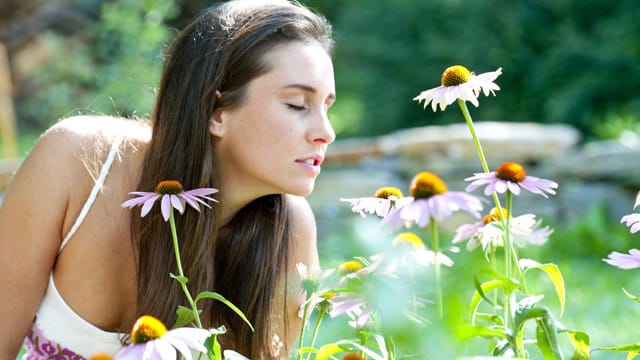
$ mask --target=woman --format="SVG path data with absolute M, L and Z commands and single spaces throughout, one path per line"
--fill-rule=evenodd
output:
M 223 346 L 255 359 L 284 358 L 295 343 L 301 324 L 297 314 L 301 299 L 294 264 L 301 262 L 313 268 L 318 266 L 314 217 L 303 197 L 311 192 L 327 147 L 335 137 L 326 113 L 336 97 L 333 76 L 331 28 L 324 18 L 299 5 L 283 1 L 233 1 L 208 9 L 177 36 L 169 49 L 150 126 L 124 119 L 81 117 L 63 120 L 47 131 L 18 170 L 5 195 L 0 214 L 0 359 L 14 359 L 23 341 L 33 357 L 55 348 L 67 358 L 90 357 L 93 353 L 118 350 L 138 315 L 151 314 L 169 326 L 176 322 L 175 308 L 186 303 L 179 286 L 168 274 L 175 271 L 170 231 L 157 208 L 142 219 L 139 212 L 121 208 L 130 191 L 152 191 L 161 180 L 177 180 L 187 189 L 207 187 L 219 189 L 211 209 L 201 207 L 201 212 L 187 210 L 176 218 L 184 269 L 192 295 L 207 290 L 219 292 L 242 310 L 256 329 L 253 333 L 240 318 L 217 301 L 201 302 L 204 326 L 225 325 L 229 332 L 219 338 Z

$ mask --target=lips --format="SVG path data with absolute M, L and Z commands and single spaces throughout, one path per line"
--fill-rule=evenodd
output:
M 310 166 L 320 166 L 323 161 L 323 156 L 321 155 L 313 155 L 311 156 L 295 160 L 297 161 L 295 162 L 306 164 Z

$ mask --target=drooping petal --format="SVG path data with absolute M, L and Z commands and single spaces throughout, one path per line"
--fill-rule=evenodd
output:
M 171 201 L 171 206 L 177 210 L 182 214 L 183 214 L 185 209 L 184 208 L 183 201 L 178 195 L 171 194 L 169 197 Z
M 133 344 L 123 348 L 116 353 L 113 360 L 137 360 L 142 359 L 145 351 L 145 344 Z
M 143 203 L 149 199 L 151 197 L 158 194 L 152 193 L 140 193 L 143 194 L 138 196 L 138 197 L 127 200 L 121 204 L 121 207 L 126 208 L 131 208 L 138 205 Z M 133 193 L 128 193 L 131 194 Z
M 196 350 L 205 354 L 208 351 L 204 345 L 205 341 L 212 335 L 208 330 L 204 329 L 194 328 L 177 328 L 168 332 L 165 336 L 169 342 L 173 345 L 180 351 L 180 348 L 175 344 L 180 343 L 184 344 L 188 348 Z
M 149 197 L 144 203 L 141 209 L 141 217 L 145 217 L 150 211 L 158 198 L 162 197 L 161 196 L 160 194 L 155 194 L 155 196 Z
M 165 194 L 167 195 L 162 195 L 161 202 L 161 212 L 163 217 L 165 221 L 169 221 L 171 208 L 171 198 L 169 194 Z
M 613 266 L 623 269 L 631 269 L 640 267 L 640 250 L 635 249 L 631 249 L 628 255 L 617 252 L 613 252 L 609 254 L 608 258 L 603 259 L 603 261 Z

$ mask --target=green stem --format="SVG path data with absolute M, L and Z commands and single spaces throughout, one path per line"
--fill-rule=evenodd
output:
M 470 132 L 484 172 L 489 173 L 490 171 L 479 139 L 475 130 L 474 124 L 464 100 L 458 99 L 457 101 L 461 110 Z M 495 207 L 499 210 L 498 212 L 501 219 L 504 224 L 504 217 L 501 210 L 502 208 L 498 196 L 495 191 L 492 195 L 493 201 L 494 199 Z
M 434 253 L 435 260 L 434 261 L 434 268 L 436 291 L 436 304 L 439 318 L 443 320 L 443 298 L 442 294 L 441 285 L 440 265 L 438 257 L 439 249 L 439 241 L 438 236 L 437 225 L 434 218 L 430 218 L 430 226 L 432 242 L 432 250 Z
M 184 274 L 181 262 L 178 239 L 177 234 L 174 215 L 173 207 L 171 207 L 169 220 L 173 242 L 174 252 L 180 280 L 178 281 L 181 285 L 181 287 L 190 305 L 196 324 L 198 328 L 202 328 L 202 325 L 197 307 L 186 285 L 187 279 Z
M 515 267 L 518 278 L 522 291 L 526 293 L 527 292 L 522 271 L 519 265 L 519 259 L 517 251 L 511 238 L 510 230 L 505 232 L 506 235 L 505 248 L 506 253 L 510 253 L 511 263 Z M 506 194 L 507 208 L 507 213 L 506 218 L 504 222 L 506 229 L 510 229 L 510 219 L 512 216 L 512 208 L 513 194 L 508 190 Z M 508 248 L 506 247 L 508 242 Z
M 313 349 L 319 330 L 320 326 L 320 324 L 325 314 L 325 311 L 321 310 L 318 313 L 311 340 L 310 345 Z M 311 355 L 311 353 L 309 353 L 306 359 L 310 359 Z
M 298 355 L 298 360 L 301 360 L 303 355 L 301 350 L 303 345 L 304 335 L 305 337 L 305 329 L 308 316 L 309 304 L 309 295 L 307 295 L 304 306 L 302 321 L 299 338 Z

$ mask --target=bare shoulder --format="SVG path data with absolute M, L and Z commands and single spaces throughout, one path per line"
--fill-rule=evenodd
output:
M 308 202 L 305 198 L 291 195 L 287 195 L 287 202 L 289 209 L 291 225 L 291 236 L 293 251 L 293 259 L 294 263 L 301 262 L 305 263 L 308 267 L 313 268 L 318 266 L 317 239 L 317 231 L 315 219 L 313 212 Z
M 144 142 L 149 140 L 150 136 L 150 129 L 147 123 L 141 120 L 135 120 L 105 116 L 77 116 L 64 119 L 55 124 L 48 130 L 44 133 L 43 138 L 52 137 L 68 144 L 66 145 L 82 145 L 100 143 L 110 143 L 118 134 L 133 142 Z

